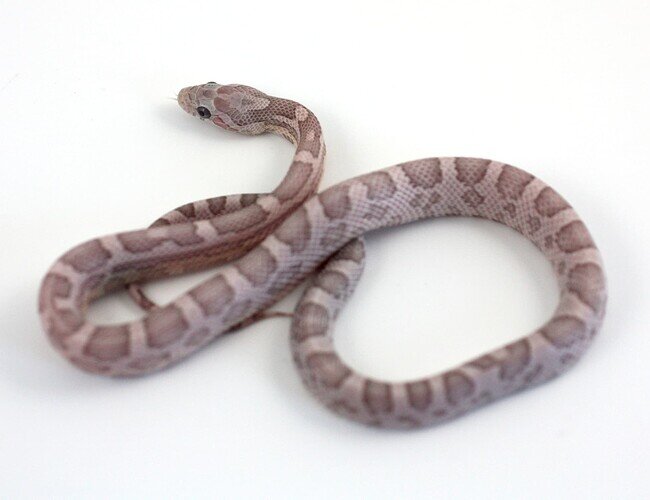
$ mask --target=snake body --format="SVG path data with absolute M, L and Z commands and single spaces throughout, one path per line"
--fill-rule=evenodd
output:
M 486 403 L 558 376 L 575 363 L 588 347 L 601 324 L 605 311 L 606 287 L 601 256 L 583 222 L 569 204 L 548 185 L 521 169 L 500 162 L 475 158 L 429 158 L 407 162 L 354 178 L 315 194 L 323 168 L 325 148 L 318 119 L 305 107 L 295 102 L 273 97 L 244 85 L 221 85 L 210 83 L 182 89 L 177 100 L 185 111 L 229 130 L 252 135 L 268 132 L 279 133 L 297 146 L 288 174 L 278 188 L 268 195 L 222 197 L 186 205 L 168 214 L 151 228 L 101 237 L 74 247 L 56 261 L 43 280 L 38 301 L 42 322 L 55 348 L 78 367 L 91 372 L 113 376 L 131 376 L 159 370 L 190 355 L 236 325 L 268 308 L 316 270 L 317 274 L 298 303 L 291 325 L 292 356 L 306 387 L 331 410 L 362 423 L 384 427 L 418 427 L 448 420 Z M 368 378 L 346 365 L 335 351 L 332 337 L 335 318 L 361 276 L 365 256 L 361 236 L 368 231 L 422 219 L 454 215 L 480 217 L 500 222 L 518 231 L 536 245 L 552 263 L 560 289 L 560 301 L 551 319 L 527 336 L 435 376 L 396 384 Z M 152 307 L 142 319 L 114 326 L 95 326 L 84 317 L 88 302 L 126 285 L 225 263 L 214 276 L 163 307 Z

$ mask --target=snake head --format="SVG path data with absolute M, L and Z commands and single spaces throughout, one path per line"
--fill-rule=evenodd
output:
M 183 88 L 179 93 L 177 99 L 180 106 L 186 112 L 203 120 L 208 120 L 219 127 L 249 135 L 256 135 L 266 131 L 266 125 L 265 120 L 268 115 L 267 109 L 270 103 L 269 96 L 251 87 L 240 85 L 221 85 L 214 82 L 209 82 L 205 84 Z

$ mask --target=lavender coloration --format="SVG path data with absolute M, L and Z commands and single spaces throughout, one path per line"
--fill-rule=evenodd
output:
M 606 286 L 600 254 L 584 223 L 566 201 L 550 187 L 527 172 L 501 162 L 475 158 L 430 158 L 407 162 L 345 181 L 316 194 L 324 163 L 325 148 L 318 119 L 305 107 L 293 101 L 272 97 L 248 86 L 208 84 L 182 89 L 177 100 L 186 112 L 226 129 L 246 134 L 276 133 L 290 140 L 297 148 L 287 175 L 273 193 L 223 196 L 184 205 L 162 217 L 151 228 L 99 237 L 72 248 L 55 262 L 42 282 L 39 306 L 43 326 L 56 349 L 78 367 L 91 372 L 113 376 L 133 376 L 155 371 L 180 361 L 232 328 L 268 308 L 315 271 L 316 277 L 299 302 L 291 327 L 292 356 L 307 388 L 336 413 L 366 424 L 387 427 L 418 427 L 448 420 L 479 406 L 561 374 L 584 353 L 600 326 L 605 312 Z M 543 326 L 516 341 L 435 376 L 397 384 L 368 378 L 347 366 L 335 351 L 332 338 L 335 318 L 361 276 L 364 258 L 362 235 L 375 229 L 449 215 L 482 217 L 510 226 L 534 243 L 552 263 L 560 289 L 560 301 L 553 316 Z M 143 319 L 113 326 L 92 325 L 84 315 L 89 302 L 119 287 L 214 266 L 226 263 L 214 276 L 163 307 L 154 307 L 136 287 L 131 292 L 149 311 Z

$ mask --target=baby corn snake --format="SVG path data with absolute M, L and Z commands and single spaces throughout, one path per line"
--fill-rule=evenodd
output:
M 587 229 L 571 206 L 550 187 L 524 170 L 499 162 L 475 158 L 447 157 L 410 161 L 354 178 L 317 193 L 326 154 L 321 127 L 313 113 L 297 102 L 273 97 L 245 85 L 221 85 L 211 82 L 181 89 L 177 101 L 186 112 L 225 129 L 249 135 L 273 132 L 294 143 L 296 152 L 286 177 L 272 193 L 224 196 L 183 205 L 160 219 L 149 228 L 96 238 L 70 249 L 53 264 L 41 283 L 39 309 L 43 325 L 54 347 L 75 365 L 87 371 L 110 376 L 133 376 L 155 371 L 180 361 L 232 328 L 256 317 L 316 271 L 316 276 L 300 299 L 291 323 L 291 346 L 294 362 L 306 387 L 323 403 L 338 414 L 372 426 L 414 428 L 449 420 L 484 404 L 555 377 L 571 367 L 586 350 L 601 324 L 605 312 L 606 286 L 601 257 Z M 361 276 L 364 260 L 363 234 L 378 228 L 404 224 L 418 219 L 453 215 L 483 217 L 512 227 L 536 245 L 551 262 L 559 283 L 560 299 L 552 318 L 528 335 L 435 376 L 397 383 L 368 378 L 346 365 L 333 348 L 333 322 Z M 112 326 L 94 325 L 84 317 L 88 303 L 125 285 L 147 312 L 143 319 Z M 134 284 L 223 264 L 215 275 L 163 307 L 154 306 Z

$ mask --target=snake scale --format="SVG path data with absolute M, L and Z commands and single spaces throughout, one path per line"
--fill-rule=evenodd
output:
M 315 277 L 301 297 L 292 320 L 290 341 L 294 362 L 306 387 L 323 403 L 338 414 L 372 426 L 412 428 L 439 423 L 504 396 L 556 377 L 575 363 L 590 344 L 605 316 L 606 286 L 601 257 L 587 229 L 575 211 L 555 190 L 525 171 L 501 162 L 475 158 L 448 157 L 413 160 L 351 179 L 316 194 L 323 169 L 325 149 L 321 127 L 313 113 L 299 103 L 270 96 L 249 86 L 209 83 L 181 89 L 177 101 L 186 112 L 223 128 L 251 136 L 272 131 L 295 144 L 296 152 L 286 177 L 271 194 L 218 197 L 185 205 L 162 217 L 150 228 L 96 238 L 70 249 L 53 264 L 41 284 L 39 307 L 42 323 L 54 347 L 75 365 L 87 371 L 110 376 L 135 376 L 162 369 L 187 357 L 227 331 L 260 314 L 315 271 Z M 551 262 L 559 283 L 560 299 L 553 316 L 537 330 L 513 342 L 432 377 L 397 383 L 368 378 L 346 365 L 335 351 L 332 334 L 336 317 L 358 281 L 364 264 L 363 234 L 374 229 L 442 216 L 473 216 L 493 220 L 513 228 L 534 243 Z M 144 318 L 119 325 L 94 325 L 84 317 L 88 304 L 102 295 L 131 284 L 133 296 L 148 310 Z M 218 265 L 223 264 L 215 275 L 165 306 L 155 306 L 135 287 L 137 283 Z

